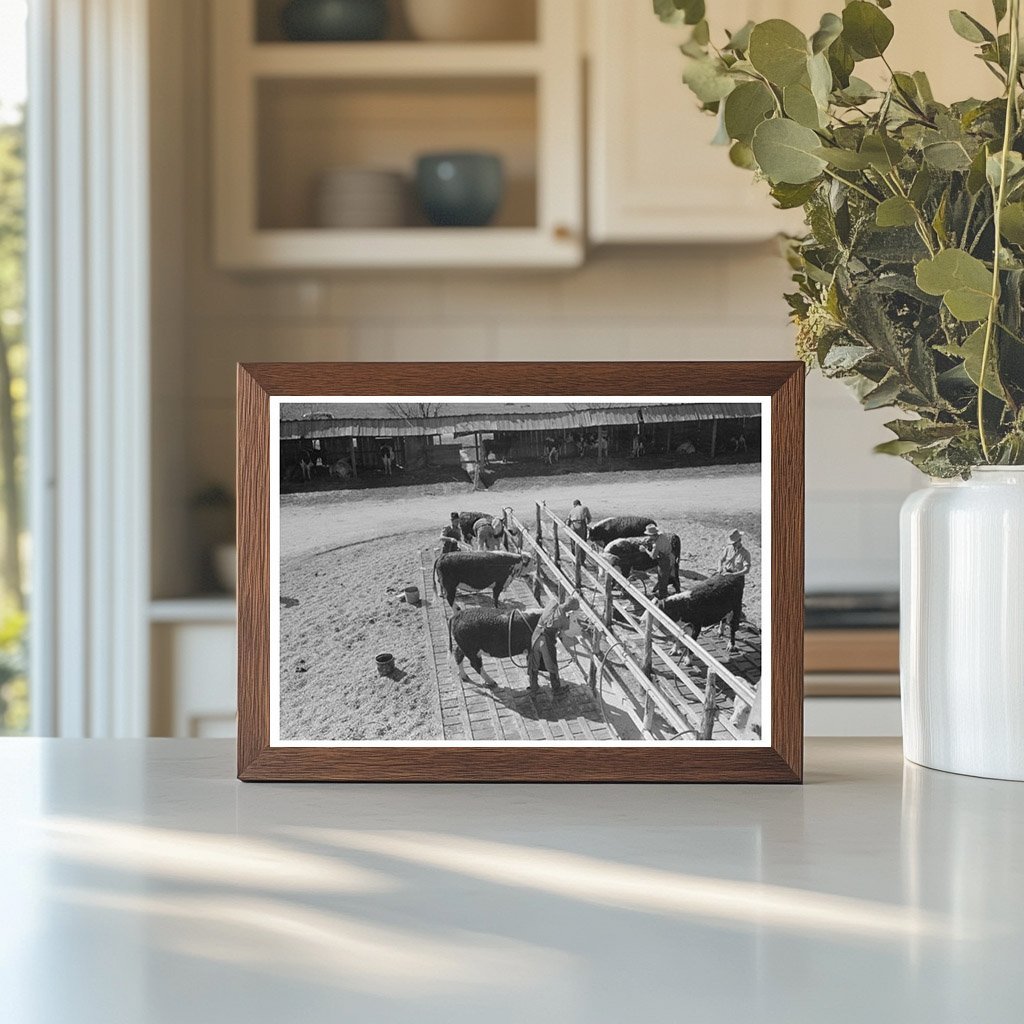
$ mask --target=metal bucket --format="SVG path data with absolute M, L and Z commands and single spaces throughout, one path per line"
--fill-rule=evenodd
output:
M 375 659 L 378 673 L 381 677 L 386 677 L 391 675 L 395 668 L 394 656 L 389 653 L 382 653 L 377 655 Z
M 418 588 L 414 586 L 407 586 L 404 591 L 407 604 L 417 606 L 420 604 L 420 593 Z

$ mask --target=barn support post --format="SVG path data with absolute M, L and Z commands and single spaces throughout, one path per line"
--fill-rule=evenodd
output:
M 553 523 L 553 555 L 556 567 L 561 568 L 560 559 L 560 544 L 558 523 Z
M 582 570 L 584 557 L 582 544 L 578 542 L 575 545 L 574 578 L 575 586 L 577 591 L 582 590 Z
M 604 608 L 604 625 L 609 628 L 613 625 L 614 615 L 613 592 L 614 583 L 610 574 L 606 576 L 605 583 Z
M 718 419 L 712 420 L 711 441 L 710 455 L 712 459 L 715 458 L 717 442 Z
M 358 477 L 357 454 L 357 442 L 354 436 L 351 439 L 351 445 L 350 458 L 353 475 L 353 477 Z
M 713 669 L 708 668 L 700 740 L 712 740 L 714 728 L 717 717 L 717 707 L 716 700 L 717 678 Z
M 598 463 L 600 464 L 603 460 L 603 448 L 604 426 L 600 425 L 597 432 L 598 442 Z
M 670 420 L 666 425 L 666 454 L 671 454 L 672 450 L 672 441 L 673 425 Z

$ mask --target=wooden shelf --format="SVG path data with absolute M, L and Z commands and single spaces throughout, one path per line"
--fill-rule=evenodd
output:
M 314 269 L 319 267 L 356 268 L 371 266 L 394 268 L 410 268 L 441 265 L 458 268 L 491 267 L 571 267 L 579 264 L 578 240 L 569 235 L 564 238 L 547 238 L 530 228 L 487 228 L 467 229 L 445 228 L 409 228 L 375 231 L 354 231 L 315 229 L 258 231 L 240 239 L 237 246 L 221 246 L 220 264 L 229 269 L 249 269 L 256 267 L 291 269 Z
M 544 63 L 544 51 L 536 43 L 488 43 L 442 44 L 415 42 L 385 42 L 379 43 L 266 43 L 252 45 L 241 59 L 255 78 L 283 77 L 300 79 L 319 78 L 391 78 L 426 77 L 442 79 L 448 77 L 507 77 L 534 76 L 541 73 Z

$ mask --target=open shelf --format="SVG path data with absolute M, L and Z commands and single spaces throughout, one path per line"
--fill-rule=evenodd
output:
M 215 190 L 214 237 L 217 265 L 229 269 L 324 269 L 358 267 L 567 267 L 581 264 L 584 250 L 582 203 L 582 76 L 577 5 L 560 0 L 529 0 L 537 24 L 531 40 L 488 43 L 432 43 L 411 41 L 401 29 L 394 40 L 360 43 L 299 43 L 279 41 L 279 0 L 220 0 L 212 7 L 214 106 L 212 122 Z M 413 187 L 417 157 L 447 151 L 494 153 L 502 159 L 506 191 L 499 211 L 489 226 L 469 229 L 431 227 L 419 210 Z M 402 225 L 355 230 L 321 226 L 316 197 L 327 172 L 354 168 L 400 173 L 405 178 L 410 201 L 404 215 L 383 214 L 379 221 Z
M 307 47 L 315 44 L 286 40 L 281 25 L 281 13 L 288 0 L 244 0 L 252 6 L 254 21 L 250 39 L 259 44 L 271 44 L 283 42 L 290 46 Z M 504 12 L 509 25 L 500 42 L 528 42 L 537 40 L 538 17 L 538 0 L 503 0 Z M 355 43 L 361 47 L 377 47 L 388 42 L 401 41 L 420 43 L 415 37 L 406 13 L 405 0 L 388 0 L 389 13 L 387 30 L 384 40 Z M 563 4 L 569 0 L 558 0 Z

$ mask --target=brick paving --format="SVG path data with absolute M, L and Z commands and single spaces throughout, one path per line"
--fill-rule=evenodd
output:
M 421 554 L 423 610 L 428 625 L 445 740 L 481 742 L 512 741 L 611 741 L 617 738 L 605 720 L 601 704 L 592 693 L 583 671 L 569 659 L 564 649 L 559 648 L 560 673 L 564 694 L 554 699 L 546 676 L 541 676 L 539 694 L 529 694 L 524 655 L 513 660 L 485 657 L 485 668 L 498 684 L 494 691 L 476 682 L 474 672 L 467 683 L 460 678 L 448 649 L 448 607 L 442 595 L 434 595 L 431 577 L 435 553 L 425 549 Z M 536 608 L 532 593 L 524 580 L 513 580 L 502 596 L 502 608 Z M 458 604 L 492 606 L 490 593 L 479 594 L 462 589 L 457 596 Z

